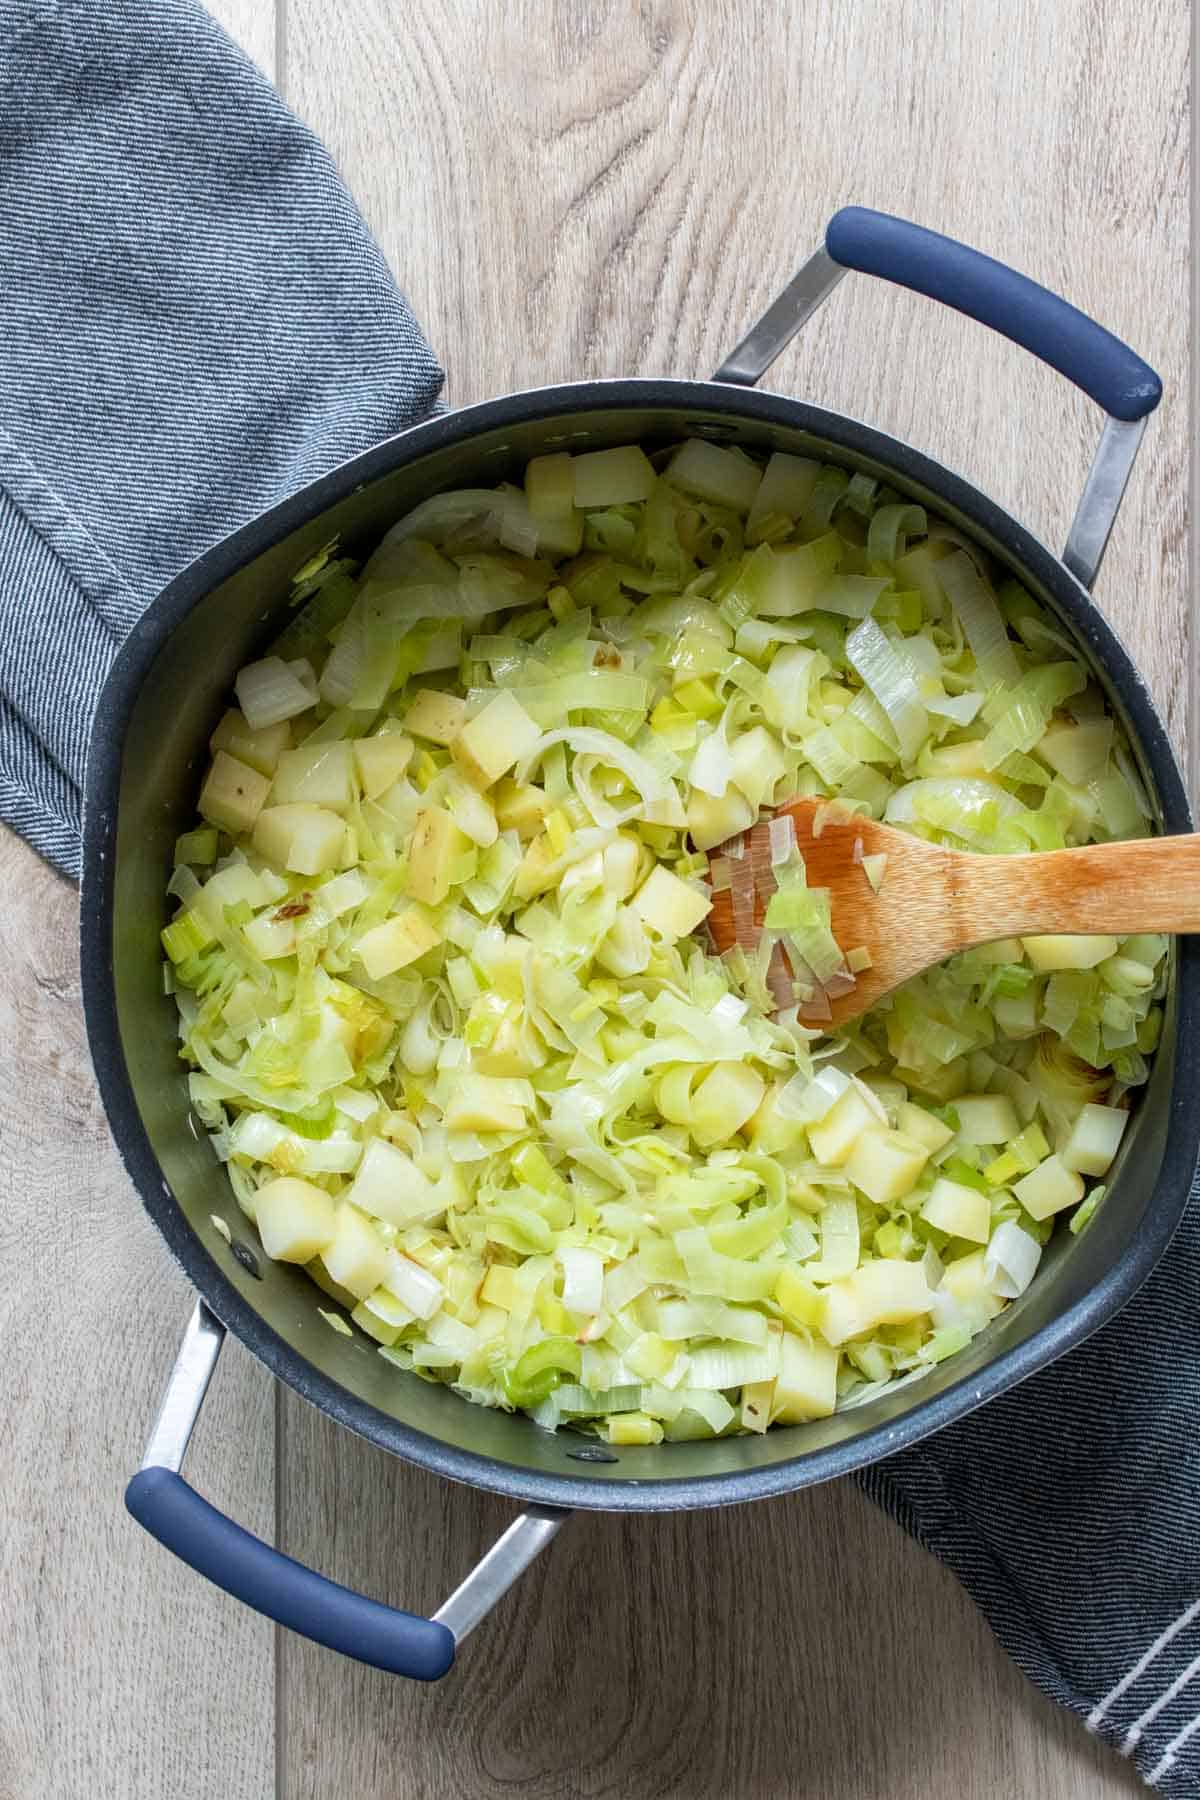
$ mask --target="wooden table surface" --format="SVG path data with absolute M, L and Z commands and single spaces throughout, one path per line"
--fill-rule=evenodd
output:
M 192 1299 L 124 1179 L 94 1093 L 79 1011 L 72 890 L 14 838 L 0 840 L 0 1008 L 7 1054 L 0 1061 L 0 1413 L 8 1440 L 0 1464 L 0 1800 L 318 1800 L 611 1796 L 632 1800 L 989 1800 L 996 1795 L 1071 1800 L 1135 1792 L 1132 1774 L 1022 1681 L 954 1582 L 847 1484 L 724 1513 L 648 1519 L 579 1518 L 465 1649 L 458 1672 L 432 1691 L 374 1674 L 284 1636 L 208 1588 L 137 1532 L 120 1506 Z M 738 0 L 222 0 L 213 8 L 333 149 L 448 369 L 452 404 L 559 379 L 633 373 L 708 374 L 815 242 L 830 211 L 851 200 L 891 209 L 965 238 L 1060 290 L 1133 343 L 1164 375 L 1168 401 L 1151 430 L 1097 593 L 1131 645 L 1182 743 L 1186 684 L 1186 14 L 1173 0 L 863 0 L 853 7 Z M 1095 410 L 1055 375 L 955 315 L 858 277 L 847 282 L 770 375 L 770 384 L 880 423 L 966 472 L 1052 542 L 1061 541 L 1099 425 Z M 506 1521 L 506 1507 L 383 1458 L 293 1399 L 234 1343 L 226 1349 L 188 1467 L 202 1491 L 248 1526 L 343 1581 L 414 1608 L 434 1607 Z

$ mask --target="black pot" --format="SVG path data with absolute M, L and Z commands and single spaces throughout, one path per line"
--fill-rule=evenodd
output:
M 498 482 L 547 449 L 666 442 L 694 434 L 755 449 L 801 452 L 876 476 L 965 531 L 1059 617 L 1127 730 L 1162 832 L 1191 828 L 1183 783 L 1163 725 L 1130 658 L 1087 592 L 1159 383 L 1131 352 L 1064 302 L 979 254 L 894 219 L 853 209 L 836 216 L 819 250 L 712 382 L 615 380 L 524 392 L 429 421 L 356 458 L 219 544 L 182 573 L 150 607 L 119 653 L 99 703 L 86 781 L 81 961 L 90 1044 L 112 1131 L 146 1207 L 201 1295 L 144 1464 L 126 1496 L 133 1515 L 195 1567 L 272 1617 L 369 1663 L 426 1679 L 445 1672 L 461 1639 L 574 1508 L 632 1511 L 702 1507 L 766 1497 L 842 1475 L 940 1429 L 1078 1344 L 1129 1300 L 1164 1251 L 1184 1208 L 1200 1135 L 1200 952 L 1194 939 L 1177 943 L 1164 1035 L 1096 1226 L 1077 1237 L 1055 1234 L 1033 1287 L 966 1349 L 918 1383 L 822 1421 L 750 1437 L 613 1451 L 465 1401 L 390 1366 L 360 1338 L 342 1338 L 317 1317 L 318 1296 L 303 1271 L 267 1260 L 250 1242 L 226 1244 L 209 1220 L 225 1196 L 223 1172 L 190 1114 L 172 1001 L 162 994 L 159 936 L 175 837 L 191 822 L 209 736 L 239 667 L 275 635 L 293 571 L 336 533 L 349 554 L 364 555 L 396 519 L 432 492 Z M 910 447 L 856 420 L 749 387 L 849 266 L 902 282 L 1000 329 L 1079 382 L 1110 414 L 1062 561 L 981 492 Z M 441 1474 L 525 1502 L 525 1513 L 434 1620 L 417 1619 L 350 1594 L 256 1540 L 207 1505 L 177 1472 L 226 1327 L 298 1393 L 374 1444 Z

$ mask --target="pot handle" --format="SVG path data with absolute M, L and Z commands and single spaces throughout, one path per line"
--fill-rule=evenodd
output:
M 752 387 L 849 269 L 879 276 L 954 308 L 1026 348 L 1074 382 L 1104 409 L 1108 417 L 1067 541 L 1063 561 L 1086 587 L 1094 581 L 1148 417 L 1161 400 L 1162 384 L 1154 371 L 1123 342 L 1063 299 L 1017 271 L 957 241 L 891 215 L 859 207 L 847 207 L 830 219 L 823 244 L 717 371 L 715 379 Z
M 431 1681 L 448 1673 L 457 1647 L 550 1541 L 569 1514 L 554 1508 L 531 1508 L 519 1516 L 432 1619 L 411 1614 L 360 1595 L 307 1568 L 243 1529 L 200 1496 L 178 1473 L 224 1339 L 224 1327 L 201 1300 L 191 1317 L 142 1466 L 127 1487 L 125 1499 L 130 1514 L 168 1549 L 227 1592 L 289 1629 L 383 1671 Z

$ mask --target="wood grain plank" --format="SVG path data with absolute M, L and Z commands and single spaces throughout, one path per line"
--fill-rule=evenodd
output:
M 85 1795 L 200 1800 L 213 1793 L 258 1800 L 273 1783 L 273 1634 L 263 1620 L 235 1606 L 150 1541 L 124 1513 L 123 1487 L 137 1466 L 193 1297 L 143 1211 L 109 1138 L 88 1059 L 80 1008 L 76 945 L 77 893 L 8 832 L 0 830 L 0 1045 L 0 1345 L 0 1412 L 7 1440 L 0 1468 L 0 1579 L 5 1624 L 0 1649 L 0 1795 L 5 1800 L 58 1800 Z M 234 1345 L 224 1356 L 187 1467 L 201 1491 L 259 1534 L 273 1530 L 273 1393 L 265 1373 Z
M 289 0 L 288 96 L 330 144 L 448 368 L 452 403 L 552 381 L 625 373 L 707 375 L 786 280 L 838 205 L 855 201 L 901 212 L 1013 261 L 1125 335 L 1163 373 L 1169 401 L 1153 425 L 1100 583 L 1099 600 L 1127 636 L 1182 745 L 1186 686 L 1186 17 L 1168 0 L 1033 0 L 932 10 L 909 0 L 820 9 L 773 0 L 513 0 L 503 9 L 462 0 Z M 846 1486 L 723 1514 L 641 1520 L 579 1519 L 465 1650 L 460 1670 L 435 1691 L 389 1681 L 290 1640 L 283 1646 L 282 1788 L 290 1800 L 354 1791 L 359 1800 L 501 1796 L 835 1796 L 861 1800 L 1038 1794 L 1045 1800 L 1139 1792 L 1130 1774 L 1017 1676 L 953 1581 Z M 880 424 L 963 470 L 1055 544 L 1062 540 L 1100 423 L 1094 408 L 1025 354 L 929 303 L 855 277 L 771 373 L 771 385 Z M 507 1520 L 501 1505 L 382 1458 L 288 1398 L 280 1461 L 285 1547 L 356 1587 L 410 1607 L 434 1607 Z
M 262 1800 L 274 1787 L 274 1631 L 218 1594 L 139 1531 L 121 1505 L 124 1486 L 137 1465 L 194 1296 L 144 1214 L 111 1142 L 94 1087 L 80 1010 L 76 944 L 78 894 L 9 833 L 0 829 L 0 1045 L 0 1345 L 0 1415 L 6 1427 L 6 1453 L 0 1465 L 0 1581 L 5 1626 L 0 1651 L 0 1800 L 48 1800 L 120 1794 L 128 1800 L 201 1800 L 215 1792 L 236 1800 Z M 270 1537 L 274 1528 L 274 1390 L 264 1371 L 236 1344 L 226 1348 L 189 1456 L 188 1477 L 250 1529 Z M 274 0 L 215 0 L 211 9 L 268 74 L 274 66 Z

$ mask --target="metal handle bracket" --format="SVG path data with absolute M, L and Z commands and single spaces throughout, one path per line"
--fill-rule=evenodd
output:
M 540 1506 L 518 1516 L 431 1620 L 362 1597 L 315 1572 L 249 1533 L 204 1501 L 181 1477 L 182 1464 L 225 1337 L 225 1328 L 202 1300 L 191 1315 L 139 1472 L 126 1489 L 126 1504 L 133 1516 L 168 1548 L 229 1593 L 303 1635 L 381 1669 L 421 1679 L 437 1679 L 451 1668 L 457 1646 L 485 1617 L 550 1542 L 570 1513 Z

